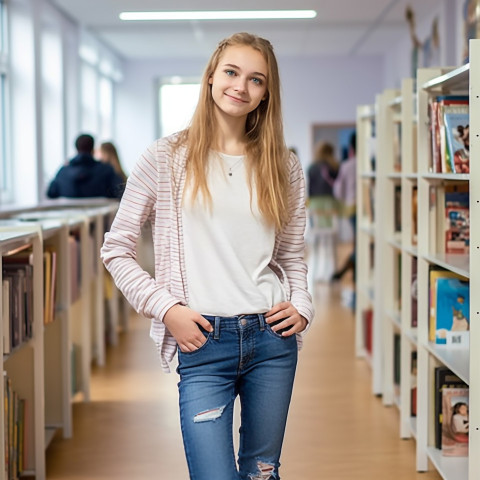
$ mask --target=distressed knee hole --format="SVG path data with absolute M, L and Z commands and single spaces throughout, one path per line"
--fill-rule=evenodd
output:
M 225 408 L 225 406 L 210 409 L 199 413 L 194 416 L 194 423 L 198 423 L 210 421 L 214 421 L 219 418 L 222 414 Z
M 275 469 L 275 466 L 261 461 L 260 460 L 257 464 L 258 471 L 256 474 L 252 474 L 249 476 L 251 480 L 266 480 L 273 479 L 273 473 Z

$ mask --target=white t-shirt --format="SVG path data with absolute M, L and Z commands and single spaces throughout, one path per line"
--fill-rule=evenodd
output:
M 182 209 L 185 259 L 189 307 L 202 314 L 224 316 L 266 312 L 274 305 L 286 299 L 286 294 L 278 278 L 268 266 L 272 256 L 275 240 L 275 228 L 264 222 L 258 210 L 255 188 L 253 187 L 251 200 L 243 156 L 234 156 L 222 154 L 212 154 L 208 176 L 208 184 L 212 199 L 211 210 L 203 203 L 202 197 L 198 196 L 193 206 L 187 184 Z

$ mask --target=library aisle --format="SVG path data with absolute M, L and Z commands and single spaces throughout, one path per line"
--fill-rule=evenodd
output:
M 396 480 L 441 480 L 437 472 L 415 473 L 415 440 L 400 440 L 398 433 L 399 413 L 395 407 L 385 408 L 380 398 L 371 395 L 371 370 L 364 360 L 354 357 L 354 319 L 350 310 L 341 304 L 341 287 L 318 284 L 316 294 L 317 315 L 300 354 L 300 361 L 283 454 L 282 480 L 366 480 L 389 478 Z M 177 409 L 176 374 L 162 374 L 152 341 L 148 337 L 149 322 L 134 315 L 129 332 L 120 337 L 118 346 L 107 351 L 107 366 L 92 370 L 91 403 L 75 403 L 73 439 L 55 438 L 47 452 L 47 479 L 52 480 L 188 480 L 183 453 Z

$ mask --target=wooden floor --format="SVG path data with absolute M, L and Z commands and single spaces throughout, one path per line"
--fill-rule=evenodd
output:
M 318 284 L 316 295 L 317 314 L 300 355 L 300 360 L 282 459 L 282 480 L 372 480 L 381 479 L 404 480 L 441 480 L 435 471 L 419 474 L 415 473 L 415 441 L 398 439 L 399 413 L 395 407 L 384 408 L 380 399 L 371 394 L 371 375 L 365 360 L 354 358 L 354 322 L 352 312 L 341 304 L 341 288 Z M 176 374 L 163 375 L 148 333 L 148 321 L 133 316 L 129 333 L 121 334 L 119 347 L 109 349 L 106 367 L 93 369 L 91 402 L 74 404 L 74 437 L 68 440 L 56 438 L 47 450 L 47 479 L 55 480 L 188 480 L 182 447 L 177 404 Z

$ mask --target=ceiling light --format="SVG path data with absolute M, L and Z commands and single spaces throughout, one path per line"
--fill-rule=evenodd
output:
M 302 19 L 315 18 L 317 14 L 315 10 L 256 10 L 252 11 L 161 11 L 139 12 L 122 12 L 119 16 L 121 20 L 132 21 L 144 20 L 165 21 L 204 20 L 230 20 L 249 19 L 253 20 L 258 19 Z

